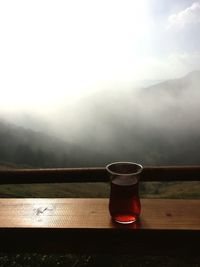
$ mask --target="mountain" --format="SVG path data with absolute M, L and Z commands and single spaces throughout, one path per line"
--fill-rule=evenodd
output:
M 16 166 L 33 167 L 71 167 L 75 166 L 78 167 L 82 166 L 89 165 L 91 160 L 94 156 L 88 149 L 84 149 L 79 146 L 75 144 L 70 144 L 66 142 L 62 141 L 55 137 L 39 132 L 34 131 L 30 129 L 26 129 L 4 121 L 0 121 L 0 165 L 12 167 Z
M 131 88 L 107 88 L 107 90 L 100 90 L 81 97 L 74 106 L 61 108 L 61 112 L 47 119 L 43 132 L 47 129 L 49 134 L 45 134 L 35 130 L 26 129 L 26 127 L 17 127 L 17 125 L 0 122 L 0 160 L 29 165 L 37 167 L 100 166 L 112 161 L 137 161 L 143 164 L 200 164 L 200 144 L 199 140 L 200 132 L 200 71 L 195 71 L 181 78 L 170 80 L 151 86 L 134 90 Z M 58 138 L 49 135 L 56 134 Z M 33 125 L 30 120 L 28 125 Z M 37 125 L 36 121 L 33 122 Z
M 83 105 L 79 107 L 78 117 L 81 113 L 81 119 L 79 122 L 79 129 L 84 129 L 77 138 L 79 142 L 87 147 L 91 146 L 100 152 L 104 151 L 108 155 L 112 161 L 125 160 L 138 161 L 145 164 L 200 164 L 200 147 L 199 143 L 200 129 L 200 89 L 200 71 L 195 71 L 181 78 L 167 81 L 148 87 L 136 90 L 126 89 L 115 89 L 96 92 L 86 97 L 82 100 Z
M 156 90 L 162 92 L 160 91 L 167 93 L 177 96 L 181 94 L 185 91 L 192 90 L 198 90 L 200 82 L 200 71 L 194 71 L 189 73 L 183 77 L 176 79 L 169 80 L 144 88 L 149 92 L 147 93 L 152 93 Z

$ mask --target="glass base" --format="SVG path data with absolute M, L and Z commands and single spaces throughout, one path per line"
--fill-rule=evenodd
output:
M 135 216 L 134 216 L 126 215 L 128 216 L 124 215 L 120 215 L 112 217 L 114 221 L 120 224 L 130 224 L 136 222 L 138 218 Z
M 130 224 L 136 222 L 136 218 L 135 220 L 129 221 L 123 221 L 113 220 L 116 222 L 120 224 Z

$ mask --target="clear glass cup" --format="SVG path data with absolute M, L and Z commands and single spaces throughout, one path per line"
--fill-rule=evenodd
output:
M 130 162 L 114 162 L 106 166 L 106 170 L 107 170 L 110 176 L 111 187 L 110 190 L 109 208 L 110 214 L 114 221 L 123 224 L 128 224 L 137 221 L 140 215 L 141 209 L 141 205 L 139 195 L 139 185 L 140 175 L 143 169 L 142 165 L 136 163 Z

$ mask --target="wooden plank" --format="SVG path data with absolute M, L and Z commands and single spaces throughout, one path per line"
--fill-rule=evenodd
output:
M 107 173 L 105 167 L 94 167 L 92 168 L 71 168 L 37 169 L 26 169 L 4 170 L 0 170 L 0 184 L 19 184 L 23 183 L 27 184 L 31 183 L 55 183 L 78 182 L 106 182 L 110 180 Z M 196 166 L 144 166 L 143 172 L 141 176 L 141 180 L 145 182 L 158 181 L 200 181 L 200 165 Z
M 101 182 L 108 181 L 108 177 L 105 168 L 98 167 L 100 168 L 59 168 L 37 169 L 20 169 L 0 170 L 0 184 L 19 184 L 26 183 L 24 184 L 41 183 L 56 183 L 79 182 Z
M 149 182 L 154 181 L 200 181 L 200 165 L 192 166 L 187 166 L 181 165 L 183 166 L 149 166 L 145 167 L 142 176 L 141 180 Z
M 142 199 L 142 212 L 140 222 L 123 226 L 112 222 L 108 210 L 108 199 L 64 199 L 60 198 L 58 199 L 0 199 L 0 228 L 53 228 L 104 229 L 109 229 L 150 230 L 200 230 L 200 200 L 176 200 L 154 199 Z
M 158 253 L 191 253 L 198 254 L 198 245 L 200 234 L 200 200 L 166 200 L 142 199 L 142 212 L 140 221 L 131 225 L 120 225 L 112 222 L 108 212 L 108 199 L 0 199 L 0 237 L 1 241 L 0 246 L 0 251 L 15 251 L 54 252 L 86 252 L 133 253 L 149 253 L 152 249 Z

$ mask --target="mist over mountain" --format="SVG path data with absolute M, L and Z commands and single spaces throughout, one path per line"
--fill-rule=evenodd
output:
M 107 154 L 114 160 L 127 160 L 138 161 L 149 164 L 188 164 L 186 163 L 194 164 L 199 163 L 199 145 L 198 141 L 200 133 L 200 121 L 199 117 L 200 107 L 200 71 L 195 71 L 182 78 L 166 81 L 156 85 L 136 90 L 129 89 L 123 90 L 109 89 L 106 91 L 100 91 L 88 96 L 80 103 L 78 111 L 76 110 L 73 114 L 72 130 L 75 141 L 81 143 L 86 147 L 91 147 L 97 151 L 103 151 Z M 65 135 L 61 127 L 58 131 L 61 135 Z M 66 124 L 61 120 L 64 125 Z
M 134 90 L 130 88 L 111 87 L 106 90 L 99 90 L 81 97 L 72 105 L 61 106 L 57 111 L 44 118 L 35 118 L 34 113 L 26 115 L 28 123 L 23 120 L 23 127 L 31 127 L 32 131 L 28 130 L 16 128 L 8 130 L 11 137 L 10 142 L 6 133 L 2 134 L 2 130 L 5 126 L 0 125 L 1 133 L 0 139 L 5 151 L 15 147 L 12 143 L 14 133 L 19 143 L 31 148 L 35 153 L 40 150 L 49 155 L 60 158 L 55 164 L 51 160 L 43 166 L 71 166 L 87 166 L 100 165 L 110 161 L 118 161 L 123 160 L 138 161 L 144 164 L 200 164 L 200 146 L 199 142 L 200 130 L 200 71 L 195 71 L 181 78 L 167 81 L 151 86 Z M 56 138 L 51 137 L 46 138 L 46 134 L 36 133 L 33 130 L 48 133 Z M 6 137 L 8 149 L 7 149 L 3 141 Z M 64 141 L 57 141 L 61 139 Z
M 4 121 L 0 121 L 0 165 L 11 166 L 16 166 L 29 168 L 36 167 L 50 167 L 80 167 L 85 165 L 90 166 L 91 164 L 91 160 L 94 156 L 89 149 L 84 149 L 79 146 L 75 144 L 70 144 L 52 136 L 36 131 L 17 126 L 15 124 L 11 124 Z M 100 155 L 98 155 L 99 158 L 104 158 Z

